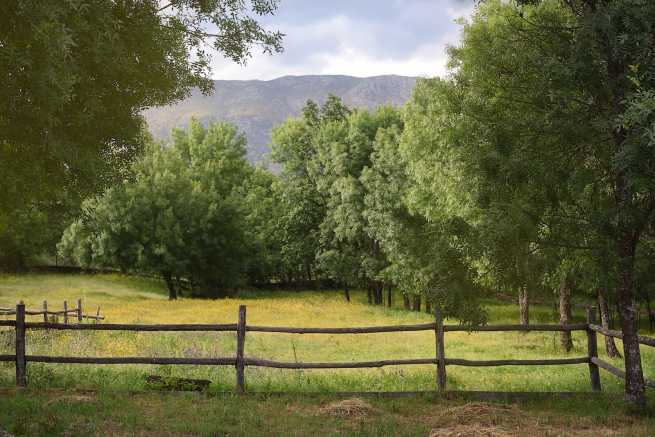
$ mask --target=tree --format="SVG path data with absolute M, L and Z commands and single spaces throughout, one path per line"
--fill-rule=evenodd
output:
M 258 167 L 239 190 L 242 194 L 246 213 L 244 226 L 249 249 L 247 273 L 249 284 L 266 284 L 283 278 L 285 267 L 281 253 L 283 241 L 281 229 L 281 219 L 284 215 L 286 205 L 282 201 L 278 187 L 278 178 L 266 169 Z
M 174 300 L 178 295 L 177 285 L 173 278 L 187 278 L 192 285 L 194 292 L 205 295 L 224 296 L 233 292 L 246 272 L 250 241 L 246 240 L 246 211 L 242 202 L 241 183 L 252 177 L 252 169 L 245 159 L 245 138 L 232 126 L 225 124 L 212 124 L 206 129 L 193 120 L 187 132 L 177 130 L 174 134 L 174 144 L 166 149 L 153 144 L 145 156 L 135 164 L 134 178 L 109 189 L 101 196 L 87 200 L 84 204 L 82 217 L 68 228 L 59 246 L 62 255 L 71 257 L 81 264 L 118 267 L 124 270 L 161 274 L 169 289 L 169 297 Z
M 278 224 L 281 242 L 280 256 L 287 282 L 291 283 L 294 277 L 311 280 L 311 273 L 314 269 L 319 243 L 319 227 L 325 216 L 325 200 L 319 191 L 314 169 L 316 150 L 314 139 L 320 122 L 319 107 L 313 102 L 308 100 L 301 117 L 288 120 L 273 130 L 272 139 L 272 159 L 283 167 L 275 189 L 280 203 L 279 208 L 281 212 Z
M 253 0 L 247 4 L 239 0 L 172 0 L 166 4 L 157 0 L 108 2 L 103 0 L 49 2 L 30 0 L 0 3 L 0 74 L 3 78 L 0 88 L 0 203 L 0 239 L 3 243 L 2 264 L 23 264 L 27 256 L 52 243 L 83 199 L 123 179 L 131 161 L 141 153 L 144 143 L 142 109 L 182 100 L 194 86 L 208 93 L 211 89 L 209 43 L 220 53 L 238 62 L 246 61 L 254 44 L 269 52 L 281 50 L 281 33 L 264 30 L 254 18 L 275 12 L 278 0 Z M 52 229 L 45 235 L 41 232 L 23 234 L 23 230 L 45 219 Z
M 655 4 L 638 0 L 561 2 L 546 0 L 514 3 L 490 1 L 478 8 L 470 24 L 465 25 L 461 47 L 451 49 L 451 78 L 434 88 L 435 95 L 447 97 L 444 104 L 427 99 L 427 107 L 440 107 L 432 121 L 437 123 L 443 140 L 424 146 L 437 149 L 430 161 L 442 160 L 437 171 L 413 158 L 421 179 L 436 175 L 460 185 L 457 198 L 464 201 L 459 213 L 475 226 L 481 205 L 527 223 L 534 244 L 516 246 L 524 253 L 538 253 L 548 246 L 558 247 L 573 255 L 595 250 L 597 244 L 611 248 L 616 276 L 615 286 L 624 338 L 627 400 L 642 407 L 645 403 L 643 375 L 637 333 L 634 282 L 635 253 L 655 210 L 655 156 L 652 152 L 653 94 L 653 51 L 648 48 L 655 22 Z

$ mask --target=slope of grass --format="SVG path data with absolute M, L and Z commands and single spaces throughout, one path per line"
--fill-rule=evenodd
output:
M 13 306 L 18 300 L 24 300 L 28 308 L 39 308 L 45 298 L 51 307 L 60 309 L 64 300 L 72 302 L 81 297 L 87 310 L 93 313 L 98 304 L 109 323 L 235 323 L 239 304 L 248 305 L 248 324 L 288 326 L 362 326 L 421 323 L 431 321 L 431 315 L 366 305 L 364 294 L 355 293 L 353 302 L 347 304 L 339 291 L 309 292 L 273 291 L 242 292 L 238 298 L 215 300 L 183 299 L 169 303 L 162 283 L 155 280 L 117 275 L 85 275 L 32 274 L 0 276 L 0 306 Z M 236 341 L 234 333 L 159 333 L 59 331 L 29 331 L 27 341 L 28 354 L 91 356 L 154 356 L 207 357 L 230 356 L 234 354 Z M 246 355 L 283 361 L 320 362 L 433 357 L 435 345 L 433 332 L 407 332 L 363 335 L 309 335 L 248 333 L 246 340 Z M 338 391 L 409 391 L 434 389 L 435 368 L 429 365 L 347 370 L 289 370 L 250 368 L 246 370 L 247 389 L 251 391 L 329 392 Z M 28 365 L 29 384 L 34 387 L 70 387 L 121 390 L 144 389 L 144 376 L 150 374 L 210 379 L 212 392 L 233 391 L 235 377 L 233 368 L 208 366 L 114 366 L 43 364 L 33 363 Z M 587 364 L 574 366 L 469 368 L 448 366 L 448 388 L 457 390 L 524 391 L 588 391 L 590 384 Z M 453 333 L 446 333 L 446 356 L 454 358 L 484 359 L 573 357 L 586 355 L 586 336 L 583 332 L 574 333 L 574 349 L 568 355 L 559 349 L 558 333 Z M 491 323 L 516 323 L 517 310 L 514 305 L 489 300 L 486 305 Z M 533 322 L 554 322 L 557 318 L 552 307 L 532 306 L 531 314 Z M 14 383 L 13 363 L 0 363 L 0 386 L 11 387 Z M 647 376 L 655 380 L 655 351 L 643 347 L 643 360 Z M 602 371 L 603 390 L 618 393 L 622 391 L 621 381 Z M 13 346 L 13 330 L 0 331 L 0 353 L 11 353 Z M 621 360 L 614 360 L 616 367 L 622 367 Z M 599 349 L 604 357 L 604 348 L 599 340 Z

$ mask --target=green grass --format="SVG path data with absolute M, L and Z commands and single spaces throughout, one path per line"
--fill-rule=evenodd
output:
M 431 321 L 431 315 L 366 305 L 364 293 L 354 293 L 353 302 L 347 303 L 339 291 L 263 291 L 243 292 L 238 298 L 217 300 L 186 299 L 170 302 L 161 283 L 155 280 L 117 275 L 76 275 L 33 274 L 0 276 L 0 306 L 11 306 L 22 299 L 28 307 L 38 308 L 46 298 L 51 308 L 61 308 L 63 300 L 74 302 L 80 296 L 88 310 L 94 311 L 98 304 L 108 323 L 231 323 L 236 322 L 238 306 L 245 303 L 248 309 L 248 324 L 292 326 L 361 326 L 421 323 Z M 214 357 L 235 355 L 236 333 L 144 333 L 113 331 L 97 332 L 75 331 L 28 331 L 27 354 L 50 355 Z M 256 357 L 284 361 L 322 362 L 329 361 L 360 361 L 400 358 L 434 357 L 434 333 L 427 331 L 357 335 L 307 335 L 260 333 L 248 333 L 246 340 L 246 355 Z M 251 367 L 246 370 L 247 389 L 251 391 L 334 392 L 339 391 L 417 391 L 434 389 L 434 365 L 340 370 L 288 370 Z M 150 374 L 210 379 L 212 392 L 221 392 L 234 390 L 235 373 L 232 367 L 196 366 L 151 366 L 135 365 L 113 366 L 45 364 L 33 363 L 28 365 L 29 384 L 39 387 L 111 388 L 117 390 L 144 389 L 144 376 Z M 590 384 L 587 364 L 563 366 L 513 366 L 486 368 L 448 366 L 447 387 L 452 390 L 523 391 L 588 391 Z M 446 357 L 473 359 L 546 358 L 586 356 L 586 335 L 582 332 L 574 332 L 574 350 L 567 354 L 559 349 L 558 333 L 495 333 L 448 332 L 446 336 Z M 489 300 L 485 302 L 491 323 L 516 323 L 517 309 L 511 304 Z M 533 322 L 554 322 L 557 316 L 551 307 L 532 305 L 531 314 Z M 655 379 L 655 350 L 643 347 L 643 360 L 647 377 Z M 14 383 L 13 363 L 1 363 L 0 368 L 0 386 L 11 387 Z M 622 381 L 602 371 L 603 391 L 622 392 Z M 13 346 L 13 330 L 0 331 L 0 353 L 11 353 Z M 621 368 L 621 361 L 607 358 L 599 341 L 601 356 Z
M 353 400 L 359 408 L 354 415 L 343 410 L 344 401 L 330 396 L 311 397 L 294 395 L 273 396 L 255 395 L 247 396 L 225 395 L 213 396 L 183 393 L 154 394 L 150 393 L 126 394 L 111 391 L 89 392 L 29 390 L 16 392 L 0 392 L 0 427 L 18 435 L 41 436 L 86 436 L 90 435 L 115 436 L 214 436 L 218 435 L 251 436 L 355 435 L 360 436 L 427 436 L 432 430 L 441 430 L 446 435 L 583 435 L 650 436 L 655 426 L 655 418 L 627 414 L 620 400 L 605 397 L 550 400 L 524 400 L 519 403 L 479 402 L 468 403 L 462 400 L 443 400 L 428 396 L 397 399 L 372 398 Z M 473 434 L 487 430 L 497 434 Z
M 425 435 L 438 428 L 466 435 L 481 429 L 537 435 L 562 435 L 580 429 L 588 435 L 652 436 L 655 418 L 628 416 L 620 395 L 623 389 L 620 380 L 602 371 L 603 397 L 540 400 L 536 397 L 509 404 L 484 404 L 424 397 L 368 400 L 370 409 L 362 416 L 333 415 L 331 405 L 340 400 L 329 393 L 343 391 L 412 391 L 435 390 L 435 366 L 405 366 L 351 370 L 288 370 L 246 368 L 246 382 L 249 392 L 285 391 L 292 394 L 277 396 L 251 394 L 245 397 L 233 396 L 235 375 L 233 367 L 195 366 L 124 366 L 28 364 L 28 390 L 15 390 L 13 363 L 0 363 L 0 427 L 18 435 Z M 70 275 L 34 274 L 0 276 L 0 307 L 11 306 L 23 299 L 29 308 L 39 308 L 46 298 L 51 308 L 61 309 L 63 300 L 74 302 L 81 297 L 89 313 L 99 305 L 108 323 L 234 323 L 240 303 L 248 306 L 248 324 L 287 326 L 361 326 L 422 323 L 433 320 L 429 314 L 366 305 L 364 293 L 353 293 L 353 302 L 347 303 L 338 291 L 245 291 L 238 298 L 218 300 L 183 299 L 170 303 L 160 281 L 117 275 Z M 28 354 L 95 356 L 164 356 L 209 357 L 234 355 L 235 333 L 159 333 L 59 331 L 29 331 L 27 341 Z M 434 356 L 434 334 L 428 331 L 358 335 L 308 335 L 247 333 L 246 355 L 285 361 L 351 361 Z M 452 390 L 523 391 L 590 391 L 587 365 L 574 366 L 469 368 L 448 366 L 448 388 Z M 472 359 L 537 358 L 587 355 L 585 333 L 574 334 L 574 350 L 567 355 L 558 348 L 558 333 L 470 333 L 446 332 L 446 356 Z M 154 392 L 143 383 L 147 374 L 210 379 L 213 383 L 205 394 Z M 514 305 L 489 299 L 485 303 L 491 323 L 517 323 L 517 309 Z M 533 322 L 553 323 L 558 319 L 552 307 L 533 305 L 530 312 Z M 0 354 L 13 352 L 13 329 L 0 330 Z M 646 376 L 655 379 L 655 353 L 642 348 Z M 605 360 L 603 344 L 599 340 L 599 349 Z M 575 314 L 576 321 L 582 321 L 582 314 Z

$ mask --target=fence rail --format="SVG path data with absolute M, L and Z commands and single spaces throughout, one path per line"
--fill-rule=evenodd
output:
M 77 308 L 68 308 L 68 302 L 63 300 L 63 310 L 57 311 L 50 311 L 48 308 L 48 300 L 43 300 L 43 309 L 39 310 L 29 309 L 25 309 L 25 315 L 42 315 L 45 324 L 49 323 L 48 317 L 49 315 L 56 316 L 64 315 L 64 323 L 67 324 L 69 320 L 69 315 L 74 315 L 80 323 L 84 319 L 92 319 L 97 321 L 104 320 L 104 316 L 100 316 L 100 308 L 98 305 L 96 315 L 84 314 L 82 308 L 82 299 L 77 299 Z M 15 315 L 17 314 L 17 309 L 15 308 L 0 307 L 0 316 Z
M 595 316 L 592 308 L 587 309 L 587 323 L 562 325 L 557 324 L 515 325 L 510 324 L 477 326 L 444 325 L 439 310 L 435 310 L 435 322 L 411 325 L 329 328 L 277 327 L 246 325 L 246 306 L 239 306 L 238 323 L 228 324 L 86 324 L 49 323 L 46 316 L 43 323 L 25 322 L 25 315 L 34 315 L 32 311 L 27 311 L 22 303 L 11 313 L 16 315 L 16 320 L 0 320 L 0 326 L 14 327 L 16 334 L 16 353 L 12 355 L 0 355 L 0 361 L 14 361 L 16 369 L 16 384 L 24 387 L 27 383 L 27 362 L 113 365 L 136 364 L 236 366 L 236 391 L 245 392 L 245 368 L 250 366 L 286 369 L 339 369 L 372 368 L 400 365 L 436 365 L 436 387 L 439 392 L 446 392 L 446 366 L 486 367 L 491 366 L 518 366 L 571 365 L 588 364 L 592 391 L 601 391 L 599 368 L 621 378 L 625 378 L 625 372 L 598 358 L 596 333 L 622 338 L 622 332 L 605 329 L 595 324 Z M 41 329 L 108 331 L 118 330 L 146 332 L 169 331 L 237 332 L 236 356 L 232 357 L 198 358 L 152 357 L 87 357 L 26 355 L 25 331 Z M 435 357 L 354 362 L 283 362 L 244 356 L 246 332 L 288 333 L 295 334 L 362 334 L 413 331 L 435 331 Z M 458 331 L 481 332 L 516 331 L 522 332 L 543 331 L 586 331 L 588 350 L 586 356 L 570 358 L 473 360 L 445 357 L 445 333 Z M 655 346 L 655 339 L 639 336 L 640 343 L 649 346 Z M 81 322 L 81 302 L 78 300 L 78 308 L 74 310 Z M 655 388 L 655 382 L 646 381 L 647 386 Z M 45 314 L 51 313 L 45 309 Z

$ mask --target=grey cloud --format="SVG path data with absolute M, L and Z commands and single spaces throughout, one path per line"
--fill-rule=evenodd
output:
M 435 62 L 434 75 L 442 69 L 444 60 L 442 56 L 444 41 L 452 41 L 459 30 L 459 26 L 453 22 L 456 16 L 470 12 L 473 0 L 340 0 L 328 1 L 282 0 L 276 15 L 264 18 L 263 22 L 268 28 L 277 29 L 286 34 L 284 53 L 268 58 L 256 55 L 243 72 L 249 78 L 257 77 L 257 68 L 261 70 L 261 77 L 269 77 L 275 71 L 307 74 L 320 73 L 326 59 L 347 69 L 353 57 L 371 63 L 371 70 L 377 67 L 373 64 L 387 66 L 378 74 L 406 74 L 412 68 L 403 68 L 403 62 L 425 65 Z M 221 75 L 221 69 L 226 75 L 234 74 L 235 69 L 227 66 L 222 60 L 216 60 L 216 78 L 229 78 Z M 342 74 L 355 74 L 343 70 Z M 358 71 L 363 70 L 360 62 Z

